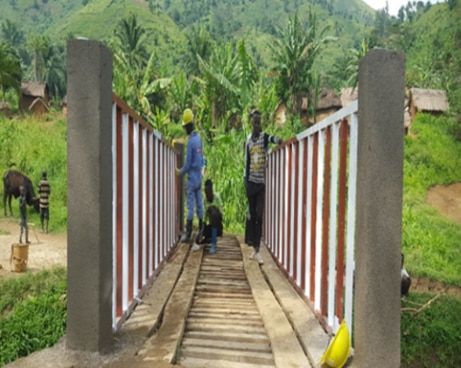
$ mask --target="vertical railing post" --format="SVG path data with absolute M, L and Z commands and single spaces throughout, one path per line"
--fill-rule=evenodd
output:
M 185 230 L 184 225 L 184 184 L 183 180 L 180 178 L 178 179 L 179 191 L 179 211 L 178 215 L 179 223 L 179 227 L 180 231 L 181 231 Z M 178 153 L 178 168 L 182 167 L 184 163 L 185 148 L 184 143 L 178 142 L 174 142 L 174 148 Z
M 79 39 L 68 41 L 67 68 L 68 124 L 67 139 L 67 179 L 68 191 L 67 206 L 68 210 L 67 247 L 68 298 L 67 305 L 67 347 L 74 350 L 105 353 L 111 349 L 113 340 L 112 325 L 112 236 L 112 174 L 112 57 L 109 49 L 100 42 Z
M 360 123 L 358 134 L 357 200 L 356 213 L 356 250 L 354 331 L 355 345 L 354 367 L 400 367 L 400 262 L 402 223 L 402 213 L 404 110 L 404 74 L 405 62 L 403 52 L 376 49 L 370 51 L 361 61 L 359 67 L 359 86 L 358 115 Z

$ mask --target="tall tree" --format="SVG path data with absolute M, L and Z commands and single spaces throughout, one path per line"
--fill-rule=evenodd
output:
M 218 121 L 222 120 L 231 109 L 237 98 L 239 91 L 237 87 L 237 60 L 232 45 L 228 44 L 215 47 L 208 63 L 204 59 L 200 59 L 200 69 L 203 76 L 200 80 L 202 91 L 200 98 L 202 102 L 202 111 L 206 111 L 209 113 L 207 121 L 214 127 Z
M 11 20 L 8 19 L 2 24 L 1 29 L 4 40 L 8 41 L 13 47 L 18 48 L 23 44 L 25 38 L 24 33 L 18 26 L 17 23 L 11 21 Z
M 324 27 L 322 30 L 318 31 L 315 13 L 309 12 L 309 21 L 306 26 L 302 25 L 296 13 L 293 19 L 290 16 L 286 29 L 282 33 L 280 38 L 275 40 L 274 44 L 269 43 L 268 45 L 272 52 L 275 63 L 274 70 L 278 76 L 278 86 L 279 96 L 282 101 L 286 102 L 290 101 L 292 107 L 295 112 L 299 111 L 301 106 L 302 95 L 308 93 L 310 86 L 309 80 L 313 64 L 325 45 L 336 38 L 324 35 L 328 31 L 328 27 Z
M 149 54 L 146 49 L 146 33 L 144 28 L 138 24 L 137 16 L 133 13 L 130 13 L 127 17 L 123 18 L 118 24 L 114 32 L 115 44 L 117 45 L 116 52 L 120 52 L 124 54 L 124 58 L 130 67 L 135 68 L 141 68 L 145 66 L 149 58 Z
M 43 80 L 47 82 L 50 92 L 52 96 L 62 98 L 66 93 L 66 60 L 65 55 L 66 51 L 63 46 L 51 45 L 46 51 L 43 56 L 44 60 Z
M 359 63 L 362 58 L 369 52 L 372 47 L 372 43 L 371 43 L 370 39 L 362 39 L 359 49 L 349 49 L 347 52 L 346 66 L 345 69 L 346 73 L 349 77 L 346 82 L 346 86 L 356 88 L 359 82 L 358 79 L 358 75 Z
M 50 46 L 50 42 L 49 38 L 44 35 L 40 34 L 31 34 L 27 40 L 26 48 L 33 53 L 33 77 L 35 81 L 39 81 L 43 80 L 43 73 L 45 66 L 44 54 L 47 52 Z
M 185 55 L 183 63 L 184 63 L 187 75 L 200 76 L 201 71 L 200 66 L 200 60 L 207 62 L 212 54 L 215 44 L 210 35 L 204 27 L 197 28 L 199 27 L 192 26 L 190 30 L 186 35 L 187 41 L 187 52 Z
M 14 89 L 19 93 L 21 84 L 22 74 L 21 64 L 20 59 L 18 54 L 11 44 L 7 42 L 0 41 L 0 86 L 2 93 L 2 98 L 4 101 L 6 90 L 10 88 Z
M 135 14 L 131 13 L 128 17 L 122 19 L 118 24 L 114 32 L 114 37 L 110 42 L 110 46 L 113 52 L 114 62 L 114 91 L 150 123 L 153 123 L 155 108 L 160 108 L 166 98 L 166 93 L 159 93 L 170 83 L 170 79 L 161 79 L 159 73 L 156 63 L 156 55 L 154 51 L 149 55 L 146 50 L 146 34 L 144 29 L 138 22 Z

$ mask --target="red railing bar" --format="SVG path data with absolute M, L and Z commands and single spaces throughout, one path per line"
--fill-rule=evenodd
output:
M 328 264 L 329 256 L 328 258 L 329 250 L 329 226 L 330 216 L 329 212 L 330 202 L 331 166 L 331 128 L 330 126 L 325 129 L 325 149 L 324 162 L 323 185 L 323 200 L 322 207 L 323 205 L 322 215 L 322 245 L 321 268 L 321 311 L 322 315 L 326 315 L 328 295 Z

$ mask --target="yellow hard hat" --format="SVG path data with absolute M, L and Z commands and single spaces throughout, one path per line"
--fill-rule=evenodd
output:
M 351 343 L 349 331 L 347 326 L 344 320 L 343 320 L 335 336 L 329 345 L 322 358 L 320 362 L 320 367 L 340 368 L 344 366 L 348 359 L 350 354 Z
M 188 108 L 186 108 L 183 113 L 182 124 L 184 126 L 190 123 L 194 118 L 194 116 L 192 110 Z

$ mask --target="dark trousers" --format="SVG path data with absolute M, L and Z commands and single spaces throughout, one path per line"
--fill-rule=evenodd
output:
M 222 214 L 220 212 L 214 205 L 208 208 L 207 212 L 209 223 L 205 224 L 203 232 L 204 243 L 211 243 L 212 233 L 212 229 L 215 228 L 217 229 L 217 236 L 222 236 L 223 230 Z
M 204 239 L 203 242 L 204 243 L 206 244 L 211 243 L 212 239 L 212 230 L 213 226 L 210 224 L 205 224 L 203 234 Z M 217 227 L 217 235 L 218 237 L 222 236 L 223 231 L 223 227 L 222 223 L 219 223 Z
M 254 183 L 248 181 L 245 183 L 248 202 L 249 212 L 249 217 L 246 222 L 245 239 L 247 244 L 253 246 L 256 252 L 259 251 L 262 232 L 262 224 L 265 196 L 265 184 Z

